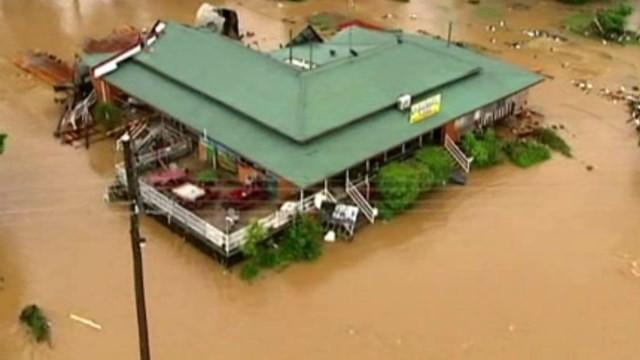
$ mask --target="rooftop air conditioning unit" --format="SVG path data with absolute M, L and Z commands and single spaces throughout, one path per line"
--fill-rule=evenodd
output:
M 411 106 L 411 102 L 412 100 L 411 95 L 406 94 L 408 95 L 403 95 L 398 98 L 397 103 L 397 107 L 400 111 L 404 111 L 409 109 Z

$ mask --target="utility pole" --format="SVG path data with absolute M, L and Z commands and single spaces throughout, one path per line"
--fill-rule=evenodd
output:
M 140 360 L 150 360 L 150 355 L 147 320 L 142 259 L 141 246 L 144 241 L 140 236 L 139 227 L 139 212 L 142 211 L 143 207 L 139 192 L 137 173 L 132 148 L 130 135 L 127 131 L 120 139 L 123 146 L 130 211 L 130 234 L 132 250 L 134 281 L 138 329 Z

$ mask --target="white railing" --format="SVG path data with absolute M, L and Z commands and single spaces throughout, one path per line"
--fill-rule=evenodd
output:
M 174 144 L 160 149 L 147 152 L 138 156 L 137 160 L 137 164 L 140 169 L 148 165 L 153 163 L 159 159 L 174 159 L 188 154 L 191 150 L 190 142 L 186 140 L 179 143 Z
M 355 185 L 347 178 L 346 185 L 346 190 L 345 188 L 347 194 L 355 204 L 361 211 L 364 216 L 368 219 L 370 223 L 374 223 L 377 216 L 377 209 L 372 206 L 362 194 L 359 190 L 357 185 Z M 366 179 L 363 183 L 368 186 Z
M 473 159 L 466 156 L 466 155 L 449 136 L 445 133 L 444 146 L 445 148 L 460 167 L 467 173 L 469 173 Z
M 258 223 L 270 231 L 279 229 L 288 224 L 295 218 L 295 214 L 277 210 L 277 211 L 269 215 L 258 220 Z M 229 234 L 228 245 L 228 252 L 238 249 L 246 240 L 246 235 L 250 225 L 248 225 Z M 298 211 L 305 213 L 310 212 L 315 209 L 315 202 L 314 202 L 316 195 L 323 194 L 330 199 L 335 199 L 331 193 L 327 190 L 322 190 L 322 191 L 307 197 L 302 200 L 302 204 L 298 206 Z
M 222 231 L 191 212 L 140 179 L 139 182 L 140 194 L 144 203 L 149 204 L 164 213 L 169 222 L 177 222 L 199 236 L 211 242 L 221 248 L 228 255 L 236 252 L 245 241 L 249 226 L 246 226 L 229 234 Z M 271 231 L 281 228 L 291 222 L 294 218 L 295 214 L 278 210 L 269 215 L 258 220 L 260 224 Z M 315 209 L 314 201 L 316 193 L 302 200 L 302 206 L 298 206 L 298 210 L 304 213 L 309 212 Z M 126 185 L 126 173 L 124 164 L 120 163 L 116 165 L 116 178 L 121 184 Z M 324 190 L 320 192 L 325 195 L 330 199 L 334 199 L 333 195 L 328 191 Z
M 224 247 L 227 241 L 227 237 L 225 233 L 217 229 L 205 221 L 155 189 L 151 186 L 141 181 L 139 182 L 140 191 L 143 201 L 149 203 L 165 213 L 170 222 L 177 221 L 202 237 L 210 241 L 220 247 Z
M 144 202 L 156 208 L 161 211 L 166 215 L 169 222 L 176 221 L 194 232 L 201 237 L 210 241 L 219 247 L 224 248 L 227 241 L 227 235 L 174 201 L 140 179 L 139 184 L 140 194 Z M 126 173 L 123 164 L 116 164 L 116 175 L 119 182 L 126 185 Z

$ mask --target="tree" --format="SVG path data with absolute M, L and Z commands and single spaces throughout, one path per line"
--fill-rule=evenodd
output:
M 264 241 L 268 236 L 268 231 L 265 227 L 255 220 L 253 220 L 247 230 L 245 241 L 241 246 L 241 250 L 244 255 L 248 257 L 254 257 L 258 255 L 259 251 L 258 247 L 260 242 Z
M 603 35 L 613 39 L 617 39 L 626 34 L 627 19 L 633 12 L 633 7 L 626 2 L 622 2 L 617 5 L 600 11 L 596 15 L 596 24 L 603 33 Z
M 382 217 L 387 219 L 405 211 L 415 203 L 421 192 L 427 190 L 432 182 L 433 176 L 427 167 L 421 164 L 404 162 L 405 163 L 393 162 L 383 167 L 380 171 L 376 179 L 376 187 L 380 194 L 380 199 L 378 203 L 378 207 Z

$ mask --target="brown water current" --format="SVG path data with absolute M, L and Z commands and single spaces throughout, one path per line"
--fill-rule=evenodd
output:
M 640 83 L 640 48 L 609 45 L 572 36 L 564 45 L 539 38 L 518 51 L 503 44 L 523 38 L 520 29 L 534 27 L 557 31 L 570 8 L 551 1 L 519 1 L 531 7 L 508 9 L 504 1 L 484 1 L 478 6 L 451 0 L 414 0 L 408 4 L 379 0 L 357 1 L 355 10 L 348 10 L 344 1 L 312 0 L 297 4 L 258 0 L 225 3 L 239 10 L 242 29 L 256 32 L 261 48 L 272 48 L 285 39 L 289 26 L 284 17 L 301 23 L 306 16 L 321 11 L 348 13 L 394 27 L 445 34 L 448 21 L 455 21 L 454 37 L 486 46 L 493 56 L 555 76 L 531 92 L 530 105 L 544 113 L 549 123 L 565 125 L 562 133 L 574 149 L 574 160 L 555 155 L 550 162 L 525 170 L 506 165 L 473 173 L 467 187 L 449 187 L 425 196 L 417 209 L 388 223 L 380 222 L 361 231 L 354 242 L 327 245 L 325 256 L 315 263 L 293 266 L 280 273 L 269 273 L 254 284 L 247 284 L 190 245 L 152 220 L 143 220 L 143 231 L 148 240 L 144 253 L 152 357 L 157 360 L 188 359 L 640 359 L 640 278 L 633 275 L 631 262 L 640 258 L 640 149 L 623 107 L 573 88 L 571 79 L 588 78 L 596 87 Z M 8 59 L 19 50 L 39 47 L 69 58 L 85 36 L 99 36 L 122 24 L 149 26 L 158 17 L 191 23 L 198 1 L 0 0 L 0 130 L 10 133 L 7 151 L 0 158 L 0 360 L 137 359 L 137 339 L 126 209 L 105 204 L 101 195 L 111 179 L 115 155 L 112 142 L 103 142 L 88 151 L 58 144 L 52 135 L 59 111 L 48 87 L 16 70 Z M 16 321 L 21 308 L 30 303 L 38 303 L 52 321 L 52 346 L 33 344 Z M 103 325 L 100 331 L 69 319 L 71 312 Z M 485 26 L 506 18 L 508 28 L 489 33 Z

